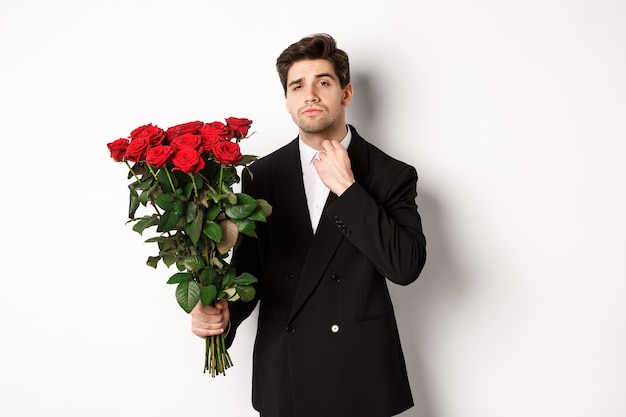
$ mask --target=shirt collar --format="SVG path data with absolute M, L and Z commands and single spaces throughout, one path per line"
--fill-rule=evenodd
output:
M 303 169 L 310 165 L 313 159 L 318 154 L 317 150 L 304 143 L 300 138 L 299 141 L 299 146 L 300 156 L 301 162 Z M 347 133 L 340 143 L 343 148 L 347 150 L 351 142 L 352 136 L 351 130 L 347 126 Z

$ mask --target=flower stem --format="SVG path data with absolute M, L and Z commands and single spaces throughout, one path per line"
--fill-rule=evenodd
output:
M 140 180 L 139 178 L 130 165 L 127 160 L 124 160 L 124 162 L 130 171 L 137 181 L 141 181 Z
M 203 373 L 207 373 L 206 372 L 209 368 L 209 344 L 209 338 L 208 336 L 205 340 L 205 357 L 204 368 Z
M 204 372 L 209 371 L 212 377 L 221 374 L 225 375 L 225 370 L 233 365 L 232 361 L 226 347 L 225 340 L 222 334 L 218 335 L 206 337 L 205 344 L 205 353 Z
M 167 176 L 171 187 L 172 188 L 172 192 L 175 193 L 175 187 L 174 187 L 172 179 L 168 170 L 164 165 L 163 169 Z
M 224 165 L 222 164 L 220 164 L 220 172 L 218 188 L 218 193 L 221 194 L 222 192 L 223 174 L 224 169 Z
M 148 167 L 155 180 L 159 181 L 158 180 L 157 176 L 155 172 L 150 164 L 146 163 L 146 164 Z
M 194 193 L 195 197 L 198 197 L 198 193 L 197 186 L 196 184 L 194 175 L 191 173 L 189 173 L 189 175 L 191 179 L 194 189 Z

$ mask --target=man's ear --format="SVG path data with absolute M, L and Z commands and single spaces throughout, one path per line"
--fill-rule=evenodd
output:
M 344 89 L 344 95 L 341 103 L 344 107 L 348 105 L 350 102 L 353 96 L 353 87 L 351 83 L 348 83 Z

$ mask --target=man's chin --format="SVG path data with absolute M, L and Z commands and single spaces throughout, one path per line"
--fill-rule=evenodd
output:
M 311 134 L 315 134 L 322 133 L 328 130 L 331 124 L 321 121 L 304 121 L 300 120 L 298 127 L 304 132 Z

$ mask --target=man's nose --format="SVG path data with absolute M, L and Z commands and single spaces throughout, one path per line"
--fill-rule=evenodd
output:
M 311 87 L 308 87 L 305 93 L 305 101 L 308 102 L 317 102 L 319 99 L 318 95 L 316 93 L 315 89 Z

